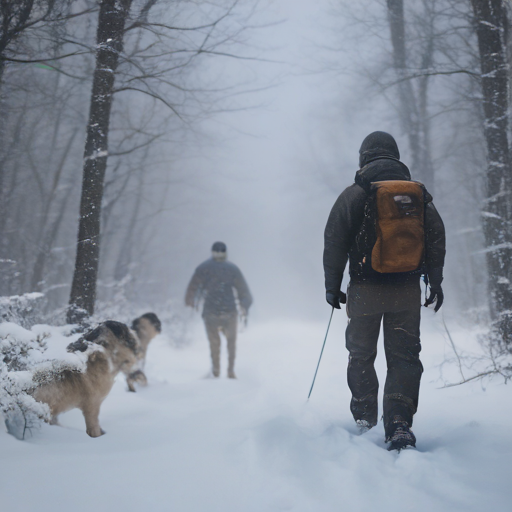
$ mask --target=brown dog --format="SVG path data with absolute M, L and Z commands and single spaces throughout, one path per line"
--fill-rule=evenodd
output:
M 114 383 L 115 376 L 121 371 L 128 374 L 138 360 L 140 349 L 138 341 L 125 324 L 113 321 L 106 321 L 67 347 L 67 352 L 84 352 L 88 355 L 84 370 L 69 365 L 50 369 L 39 370 L 35 372 L 33 379 L 38 386 L 33 393 L 34 398 L 49 405 L 51 413 L 51 424 L 58 424 L 58 415 L 74 408 L 80 408 L 85 418 L 87 434 L 92 437 L 98 437 L 105 433 L 99 425 L 99 416 L 100 406 L 110 391 Z
M 147 313 L 133 320 L 131 328 L 135 333 L 138 343 L 138 360 L 137 369 L 128 373 L 125 372 L 129 391 L 135 392 L 135 382 L 143 386 L 147 385 L 147 379 L 144 373 L 145 360 L 149 344 L 152 339 L 161 332 L 161 323 L 155 313 Z

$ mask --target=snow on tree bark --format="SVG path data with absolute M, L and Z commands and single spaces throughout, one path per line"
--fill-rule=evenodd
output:
M 487 147 L 488 163 L 486 174 L 486 199 L 483 208 L 482 222 L 486 243 L 487 266 L 488 266 L 491 314 L 499 337 L 509 347 L 512 343 L 512 194 L 511 162 L 508 141 L 508 99 L 510 81 L 505 34 L 506 22 L 506 9 L 504 0 L 472 0 L 480 58 L 484 118 L 485 116 L 484 133 Z
M 99 260 L 100 234 L 100 222 L 104 182 L 108 153 L 108 138 L 110 115 L 115 77 L 120 55 L 123 49 L 123 40 L 125 23 L 131 7 L 131 0 L 102 0 L 100 6 L 97 35 L 96 64 L 93 81 L 89 119 L 85 146 L 80 214 L 76 259 L 67 318 L 70 323 L 79 322 L 84 318 L 93 314 L 94 310 Z

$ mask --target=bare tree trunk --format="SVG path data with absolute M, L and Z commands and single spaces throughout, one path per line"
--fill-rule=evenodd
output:
M 504 30 L 505 39 L 506 51 L 507 49 L 506 59 L 509 65 L 508 67 L 509 87 L 509 95 L 508 99 L 509 103 L 508 107 L 509 109 L 509 119 L 512 119 L 512 3 L 505 3 L 505 32 Z M 512 140 L 512 123 L 509 123 L 509 140 Z
M 427 111 L 428 87 L 428 76 L 420 79 L 419 96 L 417 100 L 407 65 L 407 57 L 405 37 L 405 22 L 403 0 L 387 0 L 388 15 L 393 51 L 393 60 L 398 79 L 400 114 L 401 124 L 408 137 L 412 158 L 412 170 L 429 190 L 433 191 L 434 185 L 434 173 L 430 149 L 428 112 Z M 423 67 L 427 68 L 432 65 L 433 49 L 433 33 L 425 42 L 426 46 L 423 57 Z
M 94 312 L 99 261 L 100 223 L 104 181 L 108 152 L 108 138 L 110 115 L 115 75 L 123 45 L 124 27 L 131 5 L 131 0 L 101 0 L 98 20 L 96 66 L 94 75 L 89 118 L 85 148 L 79 225 L 76 260 L 67 317 L 68 322 L 73 323 L 80 321 Z
M 120 281 L 128 274 L 133 258 L 135 234 L 137 222 L 144 192 L 144 172 L 139 172 L 138 188 L 137 193 L 131 214 L 129 224 L 122 244 L 119 253 L 116 266 L 114 272 L 114 279 Z
M 483 228 L 486 241 L 487 262 L 489 278 L 489 289 L 491 297 L 491 314 L 500 337 L 509 347 L 512 343 L 512 195 L 511 163 L 508 142 L 508 99 L 510 79 L 506 55 L 506 44 L 505 37 L 506 17 L 505 2 L 501 0 L 472 0 L 481 64 L 481 80 L 483 96 L 483 107 L 485 119 L 484 132 L 487 147 L 488 165 L 486 176 L 486 199 L 483 213 Z
M 42 287 L 44 277 L 44 273 L 47 257 L 52 249 L 62 220 L 62 212 L 50 227 L 50 211 L 54 204 L 61 176 L 63 172 L 65 163 L 70 151 L 73 142 L 77 134 L 76 129 L 70 136 L 54 175 L 52 187 L 45 201 L 41 215 L 42 221 L 39 229 L 40 235 L 37 244 L 37 253 L 32 272 L 30 287 L 31 292 L 35 290 L 40 291 Z M 66 205 L 69 196 L 69 192 L 63 200 L 63 204 Z
M 20 246 L 20 238 L 17 226 L 14 226 L 13 219 L 17 218 L 14 212 L 21 202 L 16 203 L 14 199 L 20 173 L 15 172 L 19 165 L 21 149 L 23 122 L 28 110 L 27 102 L 25 100 L 13 124 L 12 135 L 6 143 L 4 128 L 0 126 L 0 252 L 0 295 L 10 295 L 23 293 L 21 287 L 21 266 L 19 261 L 19 254 L 16 247 Z M 13 114 L 6 107 L 3 112 L 2 122 L 7 122 L 8 116 Z M 0 108 L 6 106 L 5 102 Z

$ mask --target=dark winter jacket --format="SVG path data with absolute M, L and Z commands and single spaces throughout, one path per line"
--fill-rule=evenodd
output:
M 358 281 L 383 282 L 394 282 L 419 278 L 412 273 L 391 274 L 380 274 L 374 271 L 366 275 L 361 274 L 359 262 L 363 255 L 358 254 L 354 242 L 363 222 L 365 205 L 370 184 L 375 181 L 396 180 L 411 180 L 409 169 L 390 152 L 386 152 L 384 156 L 379 156 L 379 151 L 368 151 L 367 158 L 361 152 L 361 161 L 364 165 L 356 174 L 355 183 L 344 190 L 338 198 L 331 211 L 324 233 L 324 254 L 323 259 L 326 291 L 337 295 L 340 289 L 346 264 L 350 257 L 349 267 L 351 280 Z M 444 267 L 445 247 L 445 232 L 442 220 L 432 202 L 428 202 L 425 209 L 424 227 L 425 231 L 425 263 L 427 272 L 435 268 L 440 268 Z
M 236 312 L 237 308 L 234 292 L 236 290 L 237 297 L 241 308 L 247 312 L 252 303 L 252 297 L 247 284 L 239 268 L 233 263 L 226 261 L 219 261 L 212 258 L 207 260 L 197 267 L 193 276 L 188 286 L 185 299 L 186 304 L 190 306 L 195 306 L 200 300 L 204 298 L 203 316 L 214 316 Z

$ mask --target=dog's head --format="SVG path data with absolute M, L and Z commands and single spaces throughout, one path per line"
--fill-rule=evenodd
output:
M 149 343 L 157 334 L 161 333 L 161 323 L 159 319 L 156 314 L 150 312 L 143 315 L 133 320 L 132 324 L 131 329 L 135 331 L 139 339 L 144 343 Z
M 85 352 L 93 344 L 99 345 L 103 347 L 111 362 L 114 372 L 123 371 L 128 372 L 137 361 L 137 357 L 140 349 L 137 341 L 126 324 L 110 320 L 104 322 L 94 329 L 88 332 L 77 341 L 70 344 L 67 348 L 67 352 L 74 352 L 78 351 Z

